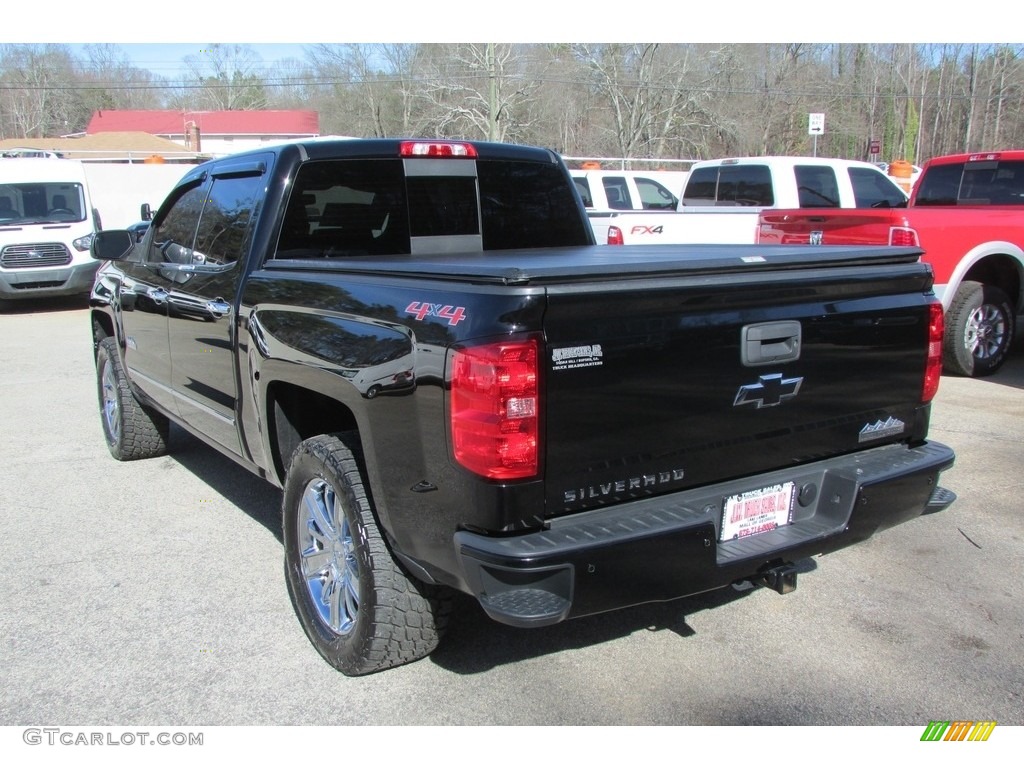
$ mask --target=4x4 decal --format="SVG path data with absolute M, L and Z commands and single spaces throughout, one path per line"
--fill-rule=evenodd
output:
M 414 316 L 416 319 L 421 321 L 428 317 L 438 317 L 447 320 L 449 326 L 454 326 L 465 319 L 465 307 L 454 307 L 451 305 L 433 304 L 422 302 L 412 302 L 406 307 L 405 312 Z

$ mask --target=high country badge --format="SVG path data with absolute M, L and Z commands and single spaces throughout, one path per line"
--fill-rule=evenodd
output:
M 905 431 L 905 422 L 894 417 L 890 417 L 884 421 L 879 420 L 872 424 L 867 424 L 860 430 L 858 442 L 861 443 L 880 439 L 901 434 Z

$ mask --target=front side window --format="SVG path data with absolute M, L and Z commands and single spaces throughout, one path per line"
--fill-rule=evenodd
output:
M 651 179 L 637 177 L 635 181 L 641 201 L 644 210 L 674 210 L 678 204 L 678 199 L 663 185 Z
M 194 262 L 221 265 L 234 263 L 243 257 L 248 247 L 252 226 L 258 212 L 257 207 L 264 181 L 260 175 L 234 177 L 215 178 L 201 217 L 194 247 Z
M 189 189 L 176 200 L 160 221 L 156 223 L 148 250 L 144 257 L 148 263 L 168 263 L 189 264 L 193 263 L 192 249 L 200 216 L 207 198 L 209 190 L 208 185 L 199 185 Z

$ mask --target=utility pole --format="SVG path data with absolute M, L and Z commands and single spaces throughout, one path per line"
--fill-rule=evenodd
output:
M 497 122 L 498 118 L 497 89 L 497 81 L 495 69 L 495 52 L 493 43 L 487 43 L 485 56 L 489 82 L 488 107 L 488 141 L 498 141 L 498 129 Z

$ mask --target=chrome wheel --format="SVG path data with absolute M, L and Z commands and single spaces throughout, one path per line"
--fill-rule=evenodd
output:
M 352 527 L 334 488 L 322 478 L 316 478 L 307 483 L 303 492 L 301 504 L 302 513 L 297 516 L 297 537 L 302 574 L 311 600 L 322 620 L 333 632 L 342 635 L 351 632 L 356 622 L 359 609 L 359 581 L 360 571 Z
M 973 310 L 970 314 L 966 324 L 964 341 L 967 348 L 976 360 L 988 360 L 1000 354 L 1007 342 L 1007 335 L 1009 330 L 1007 319 L 999 306 L 986 303 Z
M 101 401 L 103 422 L 109 441 L 114 444 L 119 443 L 121 431 L 121 414 L 118 383 L 112 366 L 108 360 L 103 366 L 101 374 Z

